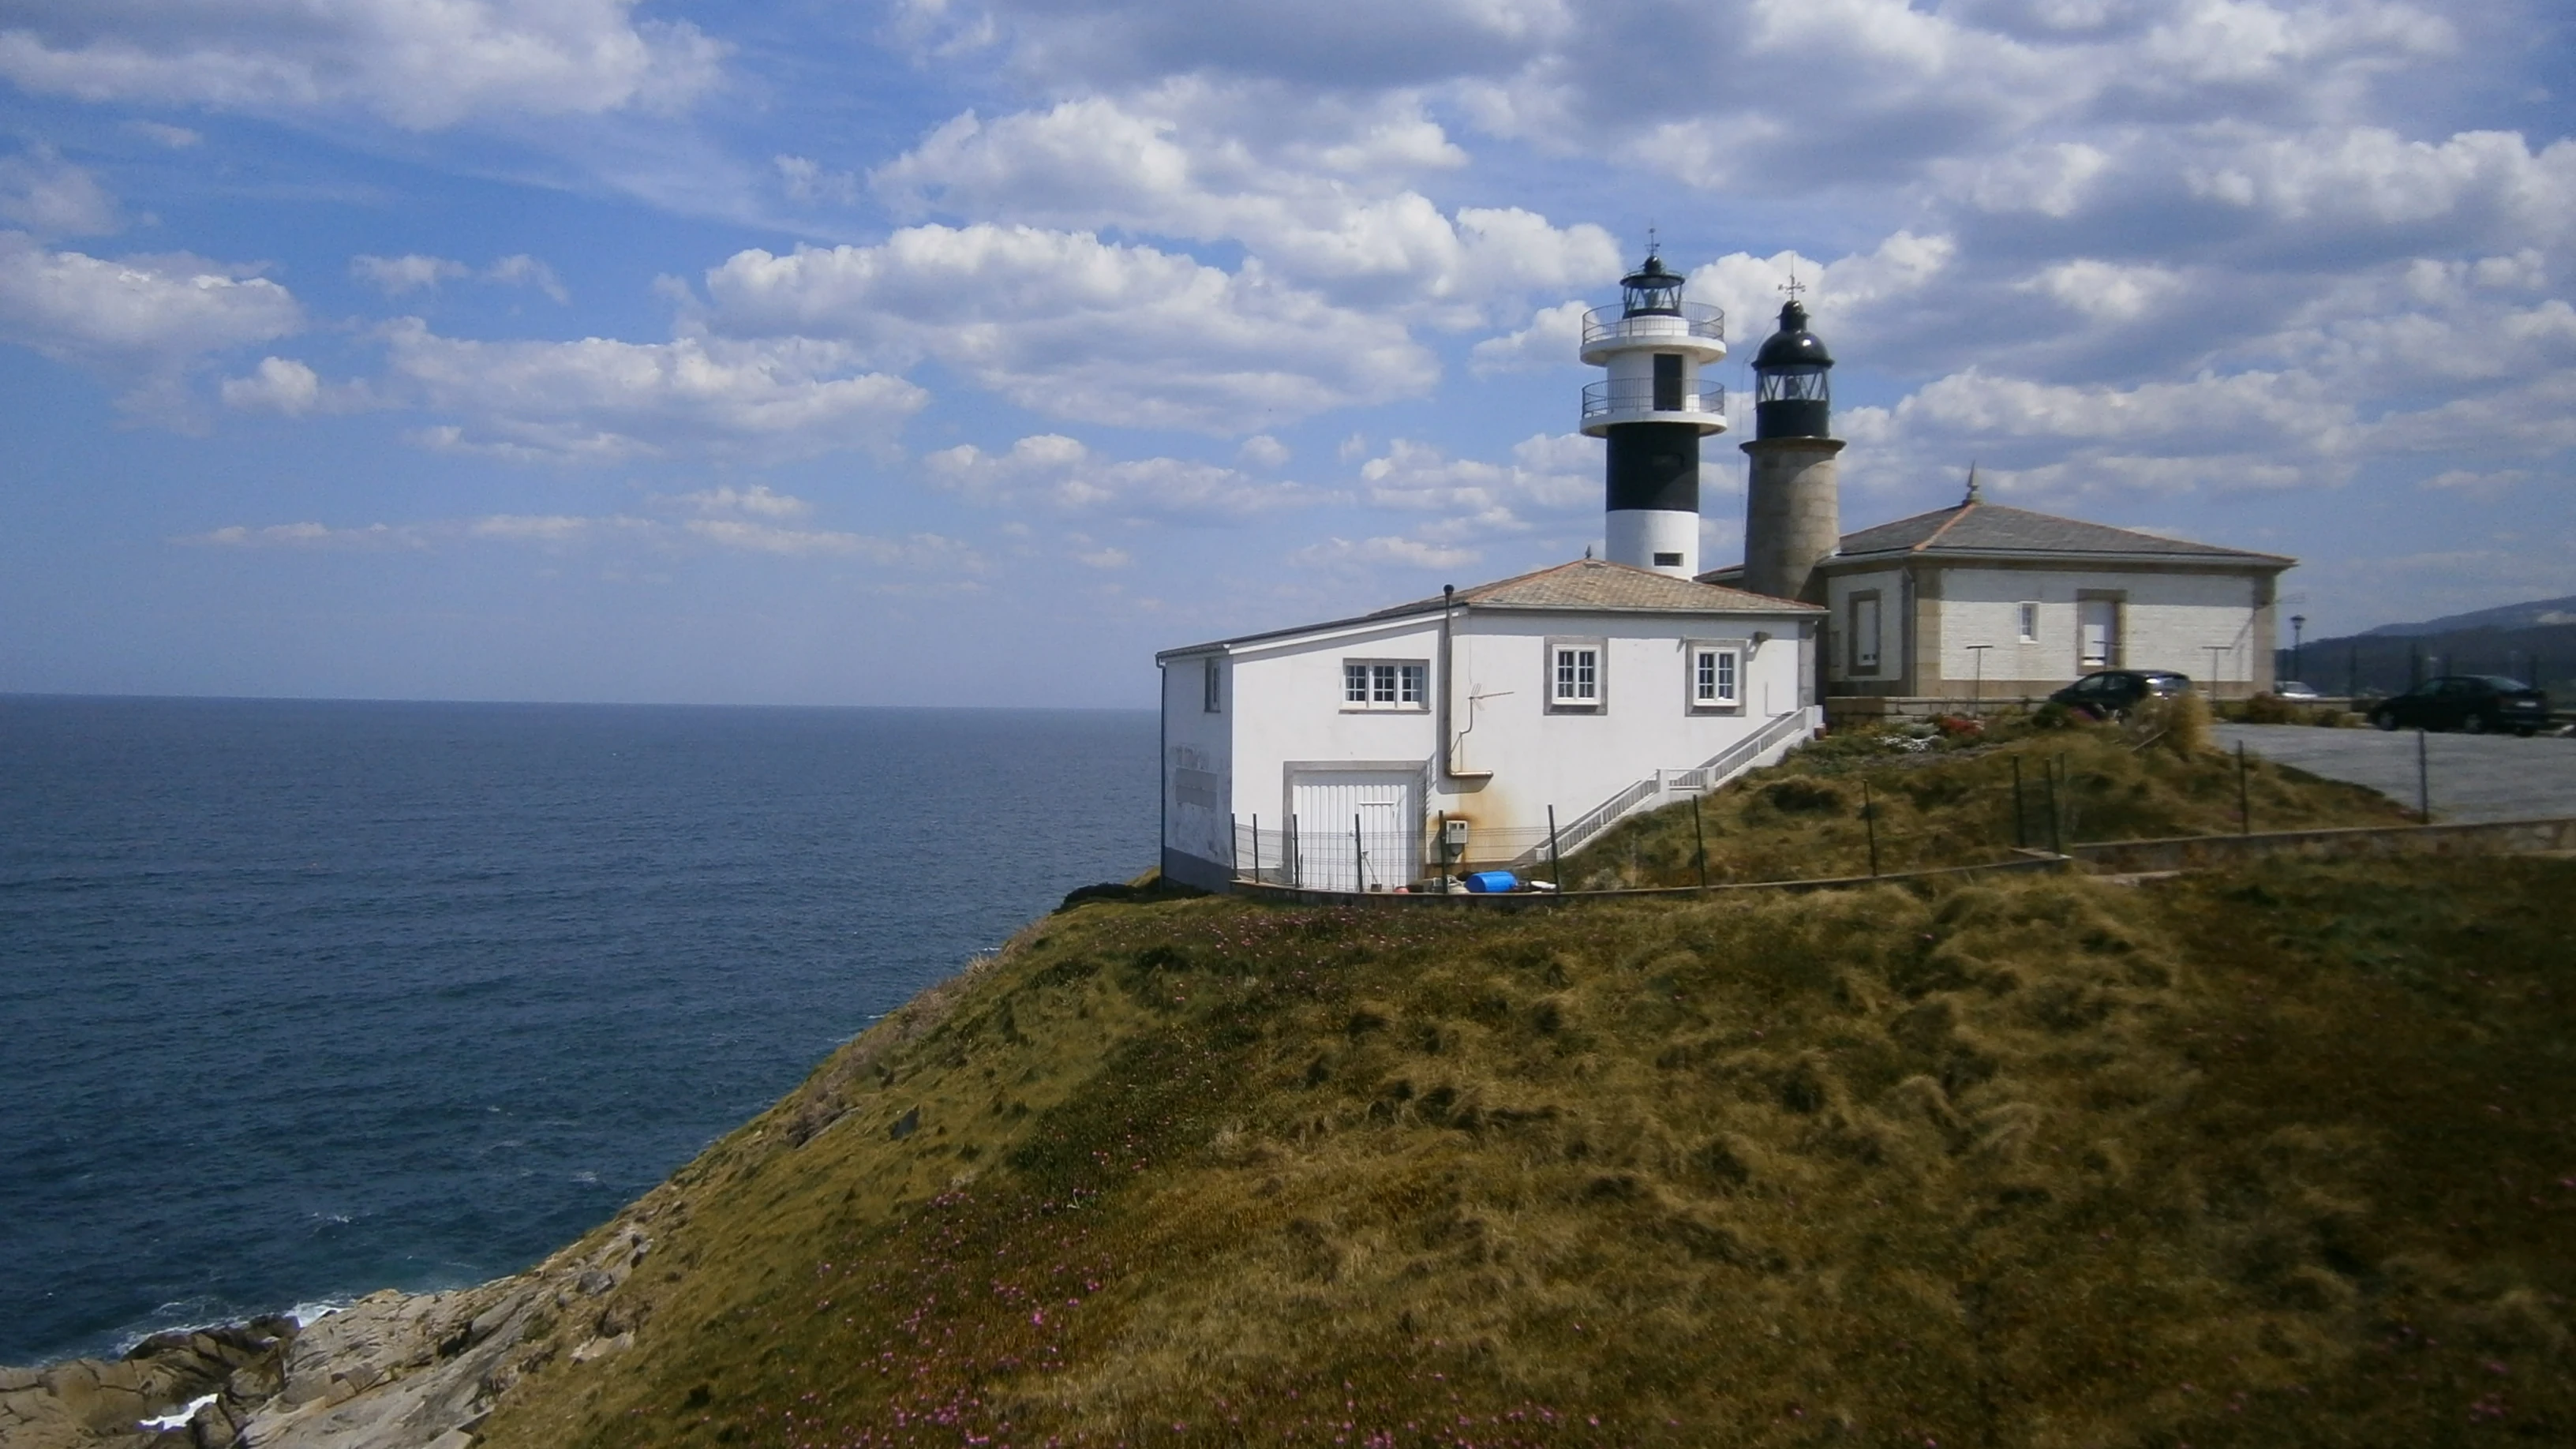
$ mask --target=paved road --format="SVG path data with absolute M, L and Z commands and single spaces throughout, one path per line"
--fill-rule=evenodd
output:
M 2425 736 L 2434 819 L 2467 822 L 2576 816 L 2576 738 L 2436 733 Z M 2329 729 L 2290 725 L 2219 725 L 2215 733 L 2231 751 L 2240 740 L 2249 751 L 2321 776 L 2363 784 L 2412 807 L 2417 799 L 2416 735 L 2410 731 L 2385 733 L 2372 729 Z

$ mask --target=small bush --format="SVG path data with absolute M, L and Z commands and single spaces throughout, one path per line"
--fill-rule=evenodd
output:
M 2212 749 L 2212 712 L 2206 699 L 2194 691 L 2180 695 L 2143 701 L 2133 714 L 2132 729 L 2142 741 L 2151 740 L 2186 758 Z

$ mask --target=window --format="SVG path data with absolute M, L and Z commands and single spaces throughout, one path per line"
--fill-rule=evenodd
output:
M 1881 645 L 1881 614 L 1879 593 L 1874 590 L 1856 593 L 1849 599 L 1849 626 L 1850 670 L 1855 673 L 1876 673 L 1880 667 Z
M 1702 712 L 1733 712 L 1740 709 L 1743 650 L 1741 644 L 1694 642 L 1685 646 L 1688 666 L 1687 697 L 1690 709 Z
M 1652 555 L 1654 568 L 1678 568 L 1683 566 L 1684 558 L 1681 552 L 1657 552 Z
M 2018 640 L 2024 643 L 2034 643 L 2038 641 L 2039 618 L 2039 604 L 2033 600 L 2017 603 L 2016 610 Z
M 1582 639 L 1552 638 L 1546 641 L 1544 658 L 1546 673 L 1545 685 L 1547 706 L 1551 711 L 1595 712 L 1606 704 L 1605 641 L 1597 638 Z
M 1428 707 L 1427 662 L 1420 661 L 1344 660 L 1344 680 L 1343 709 L 1347 710 L 1422 710 Z
M 1203 711 L 1210 713 L 1222 712 L 1222 678 L 1220 662 L 1212 657 L 1203 661 Z

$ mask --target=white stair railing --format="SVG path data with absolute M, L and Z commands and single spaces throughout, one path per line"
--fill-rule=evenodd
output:
M 1809 709 L 1800 708 L 1774 716 L 1763 727 L 1697 767 L 1660 771 L 1625 788 L 1573 820 L 1559 825 L 1554 845 L 1559 857 L 1571 854 L 1627 816 L 1670 797 L 1706 794 L 1753 767 L 1762 755 L 1812 728 Z M 1514 866 L 1529 867 L 1548 861 L 1549 844 L 1542 841 L 1513 861 Z

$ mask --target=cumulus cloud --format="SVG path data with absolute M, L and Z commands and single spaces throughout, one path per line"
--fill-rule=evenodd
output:
M 663 344 L 608 340 L 487 342 L 439 336 L 416 317 L 387 326 L 388 387 L 419 408 L 462 416 L 466 421 L 432 426 L 414 435 L 425 446 L 525 459 L 596 460 L 709 452 L 773 458 L 808 456 L 837 448 L 885 445 L 903 421 L 927 402 L 928 393 L 899 377 L 865 370 L 844 344 L 800 338 L 743 340 L 685 336 Z
M 410 130 L 436 130 L 481 116 L 560 116 L 683 105 L 715 83 L 722 47 L 686 22 L 634 19 L 635 0 L 445 0 L 348 0 L 324 6 L 271 0 L 22 0 L 0 24 L 0 74 L 27 91 L 101 102 L 207 106 L 267 113 L 363 111 Z
M 1590 285 L 1619 274 L 1618 247 L 1597 225 L 1559 226 L 1517 207 L 1461 207 L 1446 212 L 1404 181 L 1413 174 L 1456 167 L 1467 159 L 1416 106 L 1397 100 L 1370 109 L 1299 102 L 1291 136 L 1265 135 L 1259 96 L 1182 78 L 1128 97 L 1090 96 L 988 120 L 971 111 L 942 126 L 914 150 L 872 173 L 871 184 L 899 209 L 1037 226 L 1243 244 L 1274 274 L 1340 302 L 1386 307 L 1446 325 L 1470 325 L 1496 300 Z
M 0 338 L 56 358 L 83 364 L 131 385 L 123 404 L 130 410 L 175 421 L 186 413 L 184 377 L 204 356 L 289 335 L 304 326 L 303 310 L 284 286 L 236 268 L 185 255 L 106 260 L 80 252 L 50 250 L 22 232 L 0 232 Z
M 373 393 L 363 382 L 327 383 L 308 365 L 297 360 L 268 355 L 248 375 L 222 380 L 218 391 L 224 406 L 241 411 L 271 412 L 290 417 L 359 411 L 375 405 Z
M 711 330 L 734 337 L 828 339 L 881 366 L 902 368 L 934 358 L 1023 407 L 1052 417 L 1135 426 L 1190 428 L 1220 434 L 1244 433 L 1339 406 L 1421 395 L 1439 379 L 1437 360 L 1394 319 L 1330 305 L 1314 295 L 1278 284 L 1257 266 L 1227 271 L 1151 247 L 1107 242 L 1089 233 L 978 225 L 901 229 L 881 245 L 740 252 L 706 275 Z
M 1590 515 L 1602 506 L 1602 443 L 1578 434 L 1538 434 L 1515 445 L 1508 464 L 1449 457 L 1435 447 L 1402 439 L 1391 440 L 1383 453 L 1364 462 L 1358 471 L 1361 500 L 1372 507 L 1408 513 L 1437 515 L 1416 531 L 1426 537 L 1443 541 L 1524 533 L 1542 524 Z
M 1009 450 L 995 454 L 967 444 L 929 454 L 923 461 L 929 477 L 939 487 L 984 504 L 1035 504 L 1070 513 L 1185 522 L 1229 522 L 1319 502 L 1318 491 L 1294 482 L 1259 480 L 1231 468 L 1169 457 L 1122 460 L 1101 457 L 1076 439 L 1055 433 L 1020 438 Z

